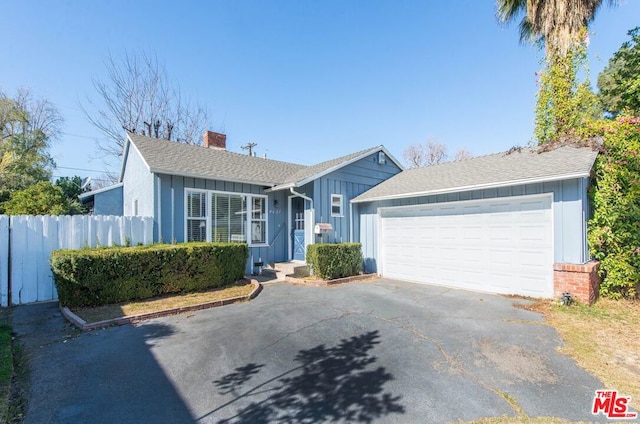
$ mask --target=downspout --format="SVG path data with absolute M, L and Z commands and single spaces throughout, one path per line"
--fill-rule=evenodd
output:
M 354 231 L 353 228 L 353 220 L 354 222 L 353 216 L 354 218 L 353 211 L 353 205 L 351 201 L 349 203 L 349 242 L 353 242 Z

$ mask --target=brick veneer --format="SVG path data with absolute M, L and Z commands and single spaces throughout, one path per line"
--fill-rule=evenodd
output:
M 598 274 L 599 262 L 595 261 L 591 261 L 584 264 L 570 264 L 558 263 L 554 264 L 554 298 L 560 298 L 564 292 L 568 292 L 572 294 L 574 299 L 581 303 L 587 304 L 591 304 L 597 300 L 600 281 Z

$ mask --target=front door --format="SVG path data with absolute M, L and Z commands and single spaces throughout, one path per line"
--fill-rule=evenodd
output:
M 292 246 L 293 252 L 292 259 L 303 261 L 305 260 L 305 246 L 304 223 L 304 199 L 297 197 L 291 199 L 292 201 L 291 213 L 292 223 Z

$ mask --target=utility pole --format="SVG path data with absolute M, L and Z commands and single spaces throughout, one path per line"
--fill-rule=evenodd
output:
M 256 145 L 257 147 L 257 143 L 249 143 L 246 145 L 240 147 L 244 150 L 248 150 L 248 154 L 249 156 L 253 156 L 253 149 Z

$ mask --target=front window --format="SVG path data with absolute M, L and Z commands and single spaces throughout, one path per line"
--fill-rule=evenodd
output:
M 186 237 L 188 241 L 207 241 L 206 222 L 206 193 L 202 192 L 188 192 L 187 198 Z
M 252 200 L 251 225 L 251 242 L 254 244 L 266 243 L 266 225 L 265 198 L 261 197 L 253 197 Z
M 212 241 L 219 242 L 246 242 L 246 196 L 214 193 L 212 196 L 212 208 L 211 212 L 212 220 Z
M 254 244 L 265 244 L 267 239 L 267 217 L 266 208 L 267 198 L 263 196 L 208 191 L 204 190 L 187 190 L 186 195 L 186 241 L 239 242 Z

